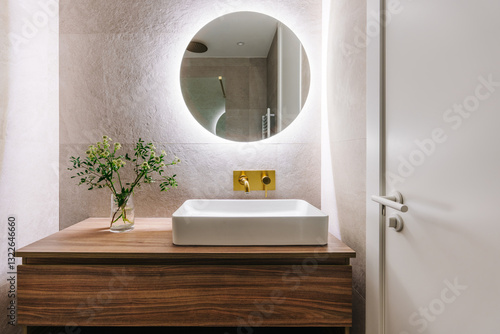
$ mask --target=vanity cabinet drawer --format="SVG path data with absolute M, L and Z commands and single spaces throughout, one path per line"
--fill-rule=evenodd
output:
M 311 265 L 307 266 L 301 265 L 104 265 L 22 265 L 18 267 L 18 322 L 33 326 L 53 325 L 60 326 L 238 326 L 245 327 L 276 326 L 349 327 L 352 323 L 352 270 L 350 265 Z

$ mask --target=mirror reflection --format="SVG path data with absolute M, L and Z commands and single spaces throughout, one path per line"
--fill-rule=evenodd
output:
M 310 79 L 309 65 L 305 51 L 300 41 L 290 29 L 276 19 L 263 14 L 251 12 L 237 12 L 225 15 L 209 23 L 196 34 L 186 49 L 181 67 L 181 87 L 185 102 L 195 119 L 206 129 L 216 135 L 229 140 L 245 142 L 261 140 L 276 134 L 285 129 L 299 114 L 308 95 Z

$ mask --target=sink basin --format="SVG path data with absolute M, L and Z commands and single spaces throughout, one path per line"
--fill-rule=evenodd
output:
M 304 200 L 295 200 L 285 199 L 283 200 L 188 200 L 172 215 L 173 244 L 178 245 L 193 245 L 248 246 L 265 245 L 269 246 L 278 245 L 326 245 L 328 238 L 328 216 Z

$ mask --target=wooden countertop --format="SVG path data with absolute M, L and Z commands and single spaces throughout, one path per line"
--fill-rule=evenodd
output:
M 23 261 L 29 259 L 122 259 L 149 260 L 154 259 L 183 260 L 201 260 L 205 259 L 226 260 L 244 260 L 273 259 L 278 260 L 315 258 L 323 261 L 344 259 L 355 258 L 355 252 L 339 240 L 330 234 L 328 245 L 322 246 L 175 246 L 172 241 L 172 227 L 170 218 L 136 218 L 135 230 L 124 233 L 109 233 L 109 218 L 90 218 L 31 244 L 16 251 L 16 257 L 22 257 Z

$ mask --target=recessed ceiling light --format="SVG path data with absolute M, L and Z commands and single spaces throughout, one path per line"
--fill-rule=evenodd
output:
M 246 44 L 243 42 L 238 42 L 236 43 L 238 46 L 242 46 Z

